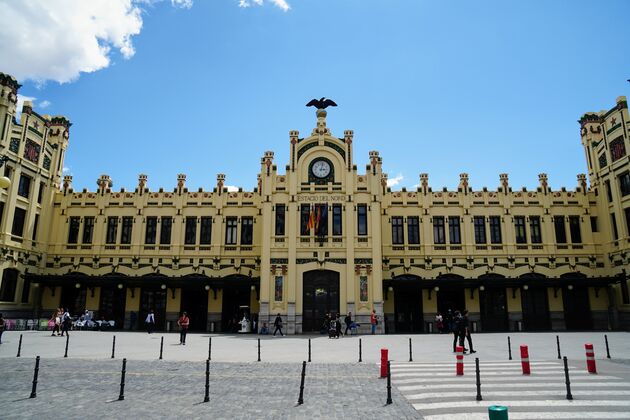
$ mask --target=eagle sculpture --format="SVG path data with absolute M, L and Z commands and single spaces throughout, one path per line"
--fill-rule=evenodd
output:
M 313 106 L 314 106 L 318 109 L 324 109 L 328 107 L 329 106 L 338 106 L 335 102 L 330 99 L 326 99 L 325 97 L 320 98 L 322 99 L 316 100 L 318 99 L 313 99 L 305 105 L 308 107 Z

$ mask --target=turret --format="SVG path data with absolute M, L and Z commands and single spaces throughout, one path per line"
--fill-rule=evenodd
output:
M 9 126 L 12 119 L 15 115 L 16 109 L 18 91 L 21 86 L 16 79 L 9 75 L 0 72 L 0 140 L 4 145 L 9 136 Z

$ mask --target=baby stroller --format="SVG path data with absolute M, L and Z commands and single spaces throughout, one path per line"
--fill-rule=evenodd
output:
M 329 328 L 328 332 L 329 334 L 329 339 L 332 338 L 339 338 L 339 332 L 338 334 L 337 324 L 336 320 L 331 320 L 329 324 Z

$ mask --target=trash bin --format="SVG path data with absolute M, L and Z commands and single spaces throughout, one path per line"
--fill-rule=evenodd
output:
M 428 333 L 433 333 L 433 322 L 427 322 L 427 329 Z
M 522 325 L 522 321 L 518 320 L 520 321 L 516 321 L 516 328 L 518 332 L 519 330 L 519 332 L 523 330 Z
M 472 321 L 472 331 L 473 333 L 477 333 L 478 329 L 478 325 L 477 321 Z
M 167 321 L 166 324 L 166 332 L 170 332 L 171 328 L 171 322 L 173 321 Z
M 215 329 L 215 322 L 211 322 L 210 325 L 210 332 L 213 333 L 214 333 Z

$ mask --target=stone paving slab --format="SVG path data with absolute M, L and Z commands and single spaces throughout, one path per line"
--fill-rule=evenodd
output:
M 203 403 L 205 387 L 205 362 L 147 361 L 128 361 L 124 401 L 117 401 L 119 391 L 121 360 L 100 360 L 41 358 L 36 399 L 29 399 L 33 376 L 34 358 L 26 358 L 0 359 L 0 417 L 10 419 L 33 418 L 52 416 L 70 419 L 99 418 L 171 418 L 179 417 L 225 419 L 346 419 L 368 418 L 389 419 L 422 418 L 396 389 L 392 388 L 393 405 L 386 405 L 386 381 L 378 378 L 378 367 L 374 364 L 307 364 L 307 371 L 303 405 L 297 406 L 299 391 L 301 363 L 233 363 L 211 362 L 210 389 L 210 402 Z

